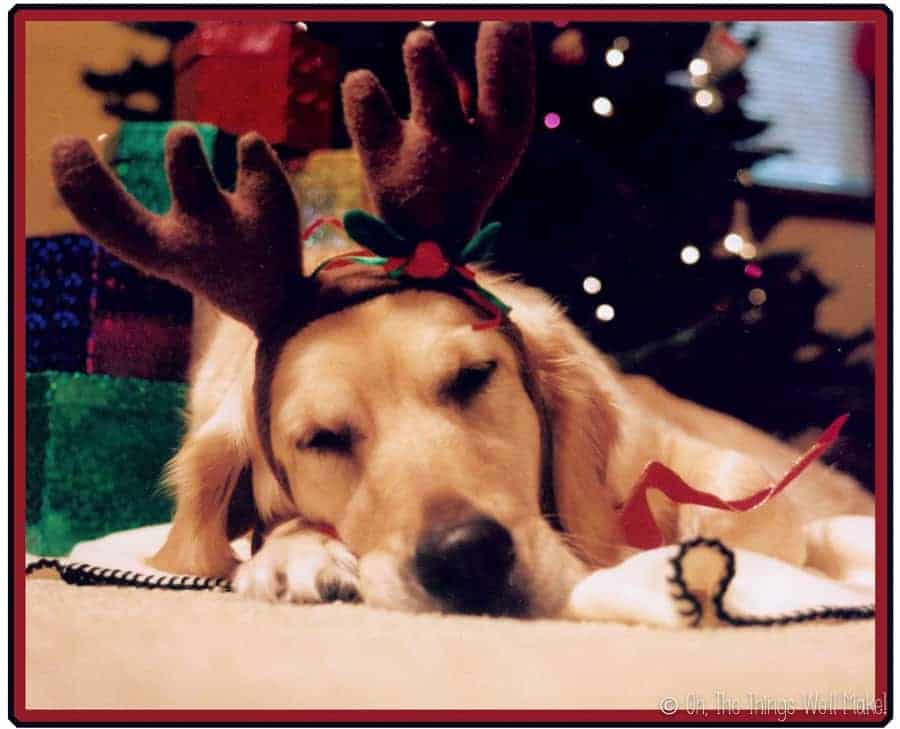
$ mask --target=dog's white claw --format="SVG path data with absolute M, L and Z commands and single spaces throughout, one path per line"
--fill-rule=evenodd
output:
M 271 537 L 256 555 L 238 567 L 232 581 L 233 590 L 241 594 L 271 602 L 316 603 L 339 601 L 359 601 L 357 558 L 339 541 L 308 534 Z

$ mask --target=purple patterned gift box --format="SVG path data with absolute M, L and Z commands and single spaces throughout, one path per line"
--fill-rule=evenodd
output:
M 29 371 L 53 370 L 66 371 L 82 371 L 86 369 L 91 322 L 92 300 L 96 294 L 93 276 L 97 247 L 91 239 L 83 235 L 74 234 L 49 237 L 34 237 L 26 239 L 26 364 Z

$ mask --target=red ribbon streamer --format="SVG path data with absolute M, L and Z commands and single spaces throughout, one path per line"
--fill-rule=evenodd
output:
M 336 217 L 330 216 L 322 216 L 313 221 L 301 234 L 301 240 L 305 241 L 320 227 L 324 225 L 331 225 L 341 230 L 345 230 L 342 221 Z
M 309 529 L 320 533 L 334 540 L 340 541 L 340 538 L 335 527 L 329 523 L 323 522 L 307 522 L 304 526 Z
M 817 458 L 833 444 L 849 416 L 845 414 L 834 420 L 817 441 L 798 459 L 778 482 L 742 499 L 725 501 L 712 494 L 695 489 L 682 480 L 676 473 L 658 461 L 651 462 L 644 469 L 620 516 L 620 520 L 628 545 L 642 549 L 650 549 L 660 547 L 666 542 L 652 514 L 647 499 L 647 492 L 652 489 L 657 490 L 676 503 L 696 505 L 735 512 L 744 512 L 760 507 L 779 494 Z

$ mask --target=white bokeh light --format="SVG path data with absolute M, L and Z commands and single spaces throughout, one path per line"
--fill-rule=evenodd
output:
M 714 102 L 715 98 L 712 92 L 707 89 L 699 89 L 694 96 L 694 100 L 697 106 L 703 108 L 709 108 Z
M 723 240 L 723 245 L 728 252 L 739 255 L 744 245 L 744 241 L 743 237 L 736 233 L 728 233 Z
M 583 288 L 586 293 L 592 295 L 599 293 L 602 289 L 602 283 L 600 279 L 594 276 L 587 276 L 583 281 Z
M 611 48 L 606 52 L 605 59 L 607 64 L 611 67 L 619 67 L 624 63 L 625 57 L 623 52 L 617 48 Z
M 709 74 L 709 64 L 704 58 L 694 58 L 690 63 L 688 69 L 691 75 L 698 76 L 703 76 Z
M 683 263 L 687 265 L 694 265 L 700 260 L 700 251 L 695 245 L 688 245 L 681 249 L 680 257 Z
M 605 117 L 608 117 L 612 116 L 614 109 L 613 105 L 610 99 L 604 96 L 597 96 L 592 103 L 592 108 L 595 114 Z
M 611 321 L 615 316 L 615 310 L 610 304 L 600 304 L 595 311 L 595 315 L 598 320 L 605 322 Z

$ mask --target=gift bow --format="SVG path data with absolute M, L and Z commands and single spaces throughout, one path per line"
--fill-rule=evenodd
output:
M 382 221 L 360 210 L 350 210 L 344 216 L 343 221 L 333 217 L 319 218 L 303 232 L 304 241 L 319 227 L 326 224 L 342 229 L 365 249 L 340 254 L 321 263 L 313 273 L 313 278 L 322 271 L 353 264 L 381 267 L 390 278 L 397 279 L 407 278 L 415 280 L 443 280 L 456 287 L 473 302 L 489 314 L 490 318 L 473 324 L 473 328 L 478 330 L 497 327 L 511 308 L 477 283 L 475 273 L 466 264 L 476 260 L 482 260 L 489 255 L 501 227 L 499 223 L 491 223 L 480 230 L 463 248 L 457 261 L 450 261 L 439 244 L 431 240 L 424 240 L 413 246 Z

